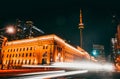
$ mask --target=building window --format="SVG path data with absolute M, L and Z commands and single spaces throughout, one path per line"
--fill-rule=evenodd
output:
M 14 51 L 15 53 L 15 48 Z
M 34 59 L 32 64 L 35 64 L 35 59 Z
M 18 64 L 20 64 L 20 60 L 18 60 Z
M 7 65 L 7 61 L 6 59 L 6 63 Z
M 28 53 L 26 53 L 26 58 L 28 55 Z
M 46 46 L 46 50 L 48 47 L 49 46 Z
M 19 56 L 20 58 L 20 53 Z
M 44 54 L 43 52 L 43 57 L 46 57 L 47 55 L 47 50 Z
M 22 49 L 23 48 L 20 48 L 20 52 Z
M 11 53 L 10 56 L 11 58 Z
M 28 47 L 27 50 L 28 52 Z
M 36 55 L 33 51 L 33 57 L 37 56 Z
M 9 53 L 9 48 L 8 51 Z M 3 50 L 3 52 L 4 52 L 4 51 Z
M 29 56 L 30 56 L 31 58 L 32 54 L 31 52 Z
M 11 63 L 12 65 L 13 63 L 13 59 Z
M 12 48 L 11 51 L 12 53 Z
M 9 56 L 7 53 L 7 58 Z
M 22 59 L 21 64 L 23 64 L 23 60 Z
M 31 60 L 29 60 L 29 64 L 31 64 Z
M 58 52 L 61 52 L 62 50 L 62 48 L 58 47 L 57 48 Z
M 30 50 L 32 50 L 32 47 L 30 47 Z
M 25 60 L 25 64 L 27 64 L 27 60 Z
M 16 56 L 17 58 L 17 53 Z
M 16 63 L 16 59 L 14 63 L 15 65 Z
M 18 52 L 18 47 L 16 51 Z
M 43 49 L 45 49 L 45 46 L 43 46 Z
M 13 56 L 11 57 L 14 57 L 14 53 Z
M 23 51 L 25 51 L 25 48 L 23 48 Z
M 24 57 L 24 53 L 23 52 L 22 57 Z

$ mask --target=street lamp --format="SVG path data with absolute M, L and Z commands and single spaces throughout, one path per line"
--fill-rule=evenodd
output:
M 0 31 L 4 31 L 9 34 L 13 34 L 17 31 L 16 30 L 14 25 L 9 25 L 4 28 L 0 29 Z
M 16 31 L 14 26 L 12 25 L 10 25 L 6 27 L 6 33 L 11 34 L 15 34 Z

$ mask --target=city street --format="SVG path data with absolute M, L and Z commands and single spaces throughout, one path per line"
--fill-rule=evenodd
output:
M 103 71 L 95 72 L 79 73 L 78 75 L 78 71 L 76 74 L 73 74 L 72 73 L 77 71 L 67 71 L 65 72 L 62 70 L 55 71 L 55 73 L 50 71 L 42 71 L 39 69 L 25 69 L 21 70 L 0 70 L 0 78 L 9 79 L 24 79 L 22 78 L 27 79 L 45 79 L 43 78 L 52 79 L 119 79 L 120 77 L 120 72 L 107 72 Z M 64 75 L 65 73 L 68 74 L 68 75 L 62 76 L 61 75 L 61 74 Z M 55 77 L 56 74 L 58 77 Z M 69 75 L 71 73 L 72 75 Z M 58 75 L 59 73 L 59 77 Z M 43 73 L 44 72 L 46 73 Z

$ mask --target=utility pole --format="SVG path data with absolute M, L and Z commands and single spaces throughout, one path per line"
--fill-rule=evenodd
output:
M 82 39 L 83 41 L 82 34 L 82 30 L 84 29 L 84 25 L 82 19 L 82 10 L 80 8 L 80 18 L 79 27 L 78 27 L 80 30 L 80 46 L 82 49 Z

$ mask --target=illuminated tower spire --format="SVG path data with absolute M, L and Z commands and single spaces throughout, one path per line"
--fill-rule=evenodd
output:
M 82 19 L 82 10 L 80 8 L 80 21 L 79 25 L 80 33 L 80 47 L 82 47 L 82 30 L 84 29 L 84 25 Z

